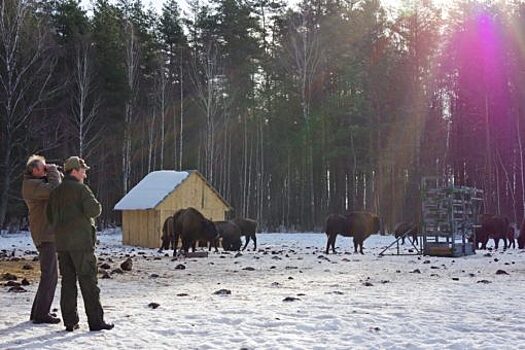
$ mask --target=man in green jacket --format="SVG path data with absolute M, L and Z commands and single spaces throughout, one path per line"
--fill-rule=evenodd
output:
M 60 304 L 66 330 L 71 331 L 78 329 L 79 318 L 77 308 L 77 278 L 79 283 L 88 319 L 88 324 L 91 331 L 107 330 L 112 329 L 114 325 L 104 322 L 103 311 L 100 301 L 100 290 L 97 285 L 97 259 L 94 253 L 96 240 L 96 233 L 94 219 L 100 215 L 102 209 L 100 204 L 88 186 L 83 183 L 89 168 L 83 159 L 74 156 L 67 159 L 64 164 L 65 177 L 63 182 L 51 193 L 47 209 L 47 216 L 54 229 L 55 233 L 60 272 L 62 277 L 61 296 Z
M 39 254 L 40 273 L 40 280 L 31 311 L 30 320 L 38 324 L 45 323 L 49 323 L 53 324 L 60 323 L 60 319 L 54 314 L 50 313 L 51 306 L 54 298 L 58 277 L 56 252 L 54 235 L 46 217 L 46 209 L 50 193 L 61 183 L 61 175 L 56 165 L 51 164 L 47 164 L 44 157 L 37 155 L 32 155 L 28 160 L 26 164 L 26 169 L 22 185 L 22 196 L 27 205 L 29 213 L 29 220 L 31 236 Z

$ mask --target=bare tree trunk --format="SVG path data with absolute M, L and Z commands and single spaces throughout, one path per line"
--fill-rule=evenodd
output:
M 219 56 L 214 44 L 210 42 L 206 51 L 199 58 L 200 62 L 194 64 L 191 74 L 191 78 L 196 90 L 196 97 L 199 104 L 205 115 L 206 123 L 204 138 L 204 175 L 212 184 L 214 179 L 213 167 L 215 146 L 214 138 L 215 120 L 219 106 L 219 93 L 220 88 L 218 80 L 221 74 L 221 68 L 219 62 Z M 203 73 L 204 76 L 202 80 L 199 71 Z M 198 65 L 200 65 L 200 71 Z
M 180 82 L 180 126 L 179 135 L 180 133 L 179 140 L 179 170 L 182 170 L 183 158 L 183 131 L 184 109 L 184 83 L 183 64 L 182 47 L 181 49 L 179 70 L 180 78 L 179 76 Z
M 246 118 L 242 118 L 243 136 L 243 149 L 242 172 L 242 201 L 241 199 L 242 207 L 242 216 L 245 217 L 247 216 L 247 208 L 248 186 L 248 146 L 247 139 L 248 141 L 247 130 L 247 125 Z
M 485 212 L 492 212 L 493 208 L 493 202 L 492 197 L 494 193 L 492 188 L 493 182 L 492 154 L 491 139 L 490 129 L 489 108 L 488 93 L 489 92 L 485 91 L 484 102 L 484 117 L 486 130 L 485 131 L 485 147 L 486 151 L 485 175 L 484 179 L 485 185 L 484 191 L 485 189 L 484 204 Z
M 128 100 L 125 104 L 123 145 L 122 146 L 122 151 L 123 155 L 122 162 L 123 184 L 123 191 L 125 195 L 128 191 L 131 174 L 131 159 L 132 137 L 132 130 L 131 126 L 135 118 L 134 111 L 136 97 L 138 86 L 138 73 L 140 54 L 137 39 L 135 35 L 134 26 L 131 22 L 127 21 L 126 24 L 126 28 L 128 37 L 126 39 L 126 68 L 128 88 L 130 92 L 130 96 Z
M 164 61 L 161 65 L 159 73 L 159 78 L 158 85 L 159 93 L 160 123 L 160 169 L 163 170 L 164 168 L 164 161 L 165 139 L 165 130 L 166 98 L 166 91 L 167 81 L 164 69 Z
M 264 150 L 264 122 L 259 117 L 258 124 L 258 146 L 259 150 L 258 155 L 259 170 L 257 174 L 258 178 L 258 185 L 257 185 L 259 189 L 258 194 L 258 202 L 257 221 L 260 222 L 263 217 L 263 213 L 265 193 L 265 173 Z
M 520 120 L 522 114 L 521 113 L 522 110 L 520 106 L 518 110 L 517 121 L 517 138 L 519 150 L 520 170 L 521 193 L 522 215 L 522 220 L 525 220 L 525 174 L 524 155 L 522 138 Z
M 155 135 L 156 125 L 156 112 L 152 110 L 152 117 L 150 122 L 148 126 L 148 160 L 147 173 L 149 173 L 154 170 L 153 160 L 154 154 Z M 163 114 L 162 109 L 160 111 L 161 115 Z
M 504 173 L 507 186 L 509 193 L 510 193 L 513 205 L 514 222 L 517 222 L 519 225 L 519 221 L 517 219 L 517 217 L 515 187 L 512 186 L 512 182 L 507 170 L 503 162 L 501 155 L 499 151 L 497 151 L 497 156 L 499 164 Z M 499 180 L 498 183 L 498 214 L 501 215 L 501 211 L 499 207 L 499 197 L 500 193 L 499 188 Z
M 249 216 L 250 210 L 250 204 L 252 203 L 251 196 L 252 198 L 253 189 L 253 185 L 252 181 L 253 177 L 252 172 L 253 174 L 253 155 L 254 151 L 253 140 L 254 139 L 250 138 L 249 149 L 248 168 L 248 172 L 247 176 L 248 180 L 247 188 L 246 209 L 246 216 Z
M 100 140 L 100 132 L 98 131 L 94 134 L 92 134 L 93 127 L 96 123 L 99 104 L 98 98 L 93 99 L 93 73 L 89 47 L 89 43 L 82 41 L 76 49 L 76 57 L 73 80 L 72 113 L 73 119 L 76 129 L 76 136 L 78 139 L 78 154 L 82 157 L 88 157 L 94 150 L 96 145 Z

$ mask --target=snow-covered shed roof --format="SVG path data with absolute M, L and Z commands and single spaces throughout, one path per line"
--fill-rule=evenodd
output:
M 184 171 L 172 171 L 165 170 L 161 171 L 155 171 L 150 173 L 146 176 L 121 199 L 114 207 L 115 210 L 130 210 L 153 209 L 175 190 L 190 174 L 190 172 Z

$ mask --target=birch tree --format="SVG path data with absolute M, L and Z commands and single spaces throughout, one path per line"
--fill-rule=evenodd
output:
M 195 88 L 195 97 L 199 106 L 204 113 L 205 117 L 204 144 L 204 176 L 213 184 L 214 171 L 213 166 L 215 146 L 214 136 L 215 130 L 215 120 L 219 110 L 221 89 L 222 71 L 218 51 L 216 47 L 213 43 L 209 43 L 193 63 L 190 76 Z
M 164 168 L 164 153 L 166 140 L 165 133 L 165 125 L 166 107 L 167 85 L 168 81 L 166 75 L 165 58 L 161 59 L 161 60 L 157 75 L 155 81 L 155 85 L 157 100 L 158 107 L 160 118 L 160 169 L 163 170 Z
M 137 36 L 136 35 L 134 25 L 131 21 L 125 19 L 126 45 L 126 78 L 129 95 L 128 99 L 125 104 L 124 117 L 124 134 L 122 148 L 123 193 L 127 193 L 129 188 L 131 173 L 132 130 L 132 124 L 135 118 L 135 105 L 138 89 L 138 80 L 140 54 L 140 50 Z
M 96 125 L 98 108 L 100 104 L 99 98 L 94 96 L 94 76 L 92 60 L 92 54 L 89 48 L 89 41 L 83 40 L 77 45 L 75 56 L 75 63 L 73 72 L 72 109 L 72 113 L 75 129 L 75 133 L 78 143 L 78 154 L 82 157 L 90 157 L 86 152 L 88 149 L 90 154 L 94 151 L 96 144 L 100 139 L 100 129 L 95 130 L 94 126 Z

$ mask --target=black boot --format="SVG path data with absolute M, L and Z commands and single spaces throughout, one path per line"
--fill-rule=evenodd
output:
M 48 314 L 42 318 L 35 318 L 33 321 L 34 324 L 57 324 L 61 322 L 60 318 L 54 317 L 52 315 Z
M 75 330 L 79 329 L 79 324 L 77 323 L 78 324 L 70 325 L 66 326 L 66 331 L 71 332 Z
M 114 324 L 112 323 L 107 323 L 103 321 L 101 324 L 94 325 L 92 326 L 90 325 L 89 327 L 90 331 L 110 330 L 114 328 Z

